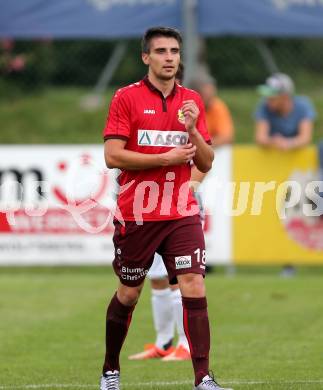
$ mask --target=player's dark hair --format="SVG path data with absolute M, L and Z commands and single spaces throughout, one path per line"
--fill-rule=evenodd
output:
M 141 47 L 143 53 L 149 53 L 150 51 L 150 43 L 153 38 L 158 37 L 165 37 L 172 38 L 176 39 L 179 44 L 180 48 L 182 44 L 182 38 L 180 32 L 176 29 L 168 27 L 152 27 L 147 30 L 144 35 L 142 39 Z

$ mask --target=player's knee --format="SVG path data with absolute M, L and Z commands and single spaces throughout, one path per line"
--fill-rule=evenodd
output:
M 190 273 L 191 274 L 179 275 L 178 277 L 179 285 L 181 290 L 182 296 L 195 298 L 204 297 L 206 294 L 204 280 L 202 275 Z
M 161 279 L 151 279 L 151 285 L 152 289 L 161 290 L 168 288 L 169 288 L 169 283 L 167 278 L 163 278 Z
M 133 287 L 123 286 L 125 285 L 120 285 L 118 289 L 117 295 L 119 300 L 123 305 L 128 306 L 132 306 L 136 304 L 139 298 L 143 285 Z

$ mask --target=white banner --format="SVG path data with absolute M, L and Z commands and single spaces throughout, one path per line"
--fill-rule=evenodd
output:
M 212 170 L 208 174 L 200 186 L 200 190 L 207 215 L 206 214 L 207 222 L 205 228 L 205 235 L 208 263 L 232 264 L 232 218 L 228 211 L 231 207 L 232 192 L 232 187 L 230 186 L 232 174 L 231 170 L 232 160 L 232 150 L 231 146 L 226 146 L 216 149 L 215 153 L 215 157 Z
M 0 146 L 0 264 L 7 265 L 98 264 L 110 264 L 114 256 L 112 239 L 113 229 L 111 211 L 114 207 L 115 171 L 106 169 L 103 156 L 103 145 L 62 145 L 52 146 L 42 145 L 36 146 Z M 231 219 L 223 213 L 223 204 L 229 197 L 225 197 L 225 191 L 214 191 L 218 183 L 231 179 L 231 148 L 224 148 L 216 153 L 215 168 L 207 177 L 201 189 L 207 213 L 206 234 L 209 262 L 231 263 Z

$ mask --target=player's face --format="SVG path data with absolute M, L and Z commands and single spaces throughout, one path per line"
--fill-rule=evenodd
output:
M 163 37 L 156 37 L 150 40 L 150 53 L 142 53 L 142 58 L 144 63 L 149 66 L 149 70 L 157 79 L 164 80 L 169 80 L 174 79 L 179 65 L 180 59 L 180 51 L 179 44 L 175 38 Z

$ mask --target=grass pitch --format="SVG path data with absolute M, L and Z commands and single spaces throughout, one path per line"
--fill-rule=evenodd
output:
M 268 272 L 247 272 L 243 270 L 231 277 L 219 272 L 207 276 L 209 311 L 213 334 L 212 343 L 211 364 L 221 383 L 232 386 L 235 390 L 260 389 L 284 390 L 289 389 L 323 389 L 323 275 L 322 270 L 302 271 L 291 279 L 281 279 L 277 269 Z M 0 268 L 0 389 L 63 389 L 67 390 L 84 389 L 97 389 L 104 350 L 104 325 L 107 300 L 112 296 L 116 286 L 116 280 L 110 268 L 87 267 L 81 268 Z M 150 292 L 147 284 L 134 315 L 132 324 L 121 356 L 123 389 L 191 390 L 193 374 L 190 362 L 163 363 L 159 361 L 133 362 L 127 360 L 127 355 L 140 351 L 144 344 L 154 340 L 150 306 Z

